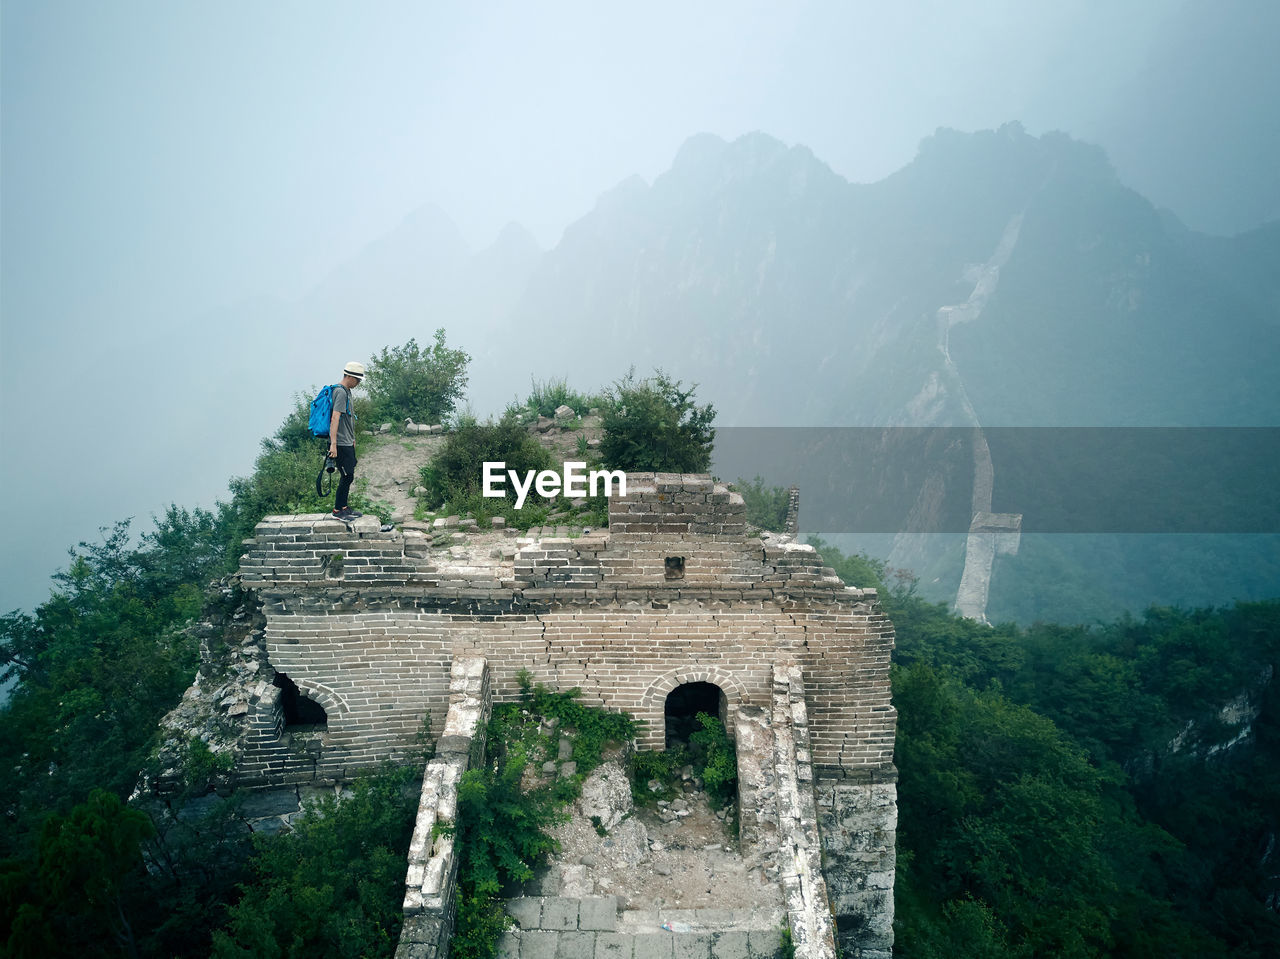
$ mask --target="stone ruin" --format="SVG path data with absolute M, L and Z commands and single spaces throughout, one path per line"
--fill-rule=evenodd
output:
M 627 495 L 611 500 L 608 529 L 574 537 L 514 538 L 512 532 L 472 535 L 424 527 L 384 530 L 369 516 L 347 525 L 324 515 L 270 516 L 260 522 L 241 559 L 240 578 L 260 605 L 257 624 L 242 623 L 219 676 L 202 674 L 168 722 L 174 729 L 207 718 L 210 748 L 235 756 L 224 787 L 288 793 L 292 802 L 390 761 L 415 761 L 428 717 L 437 753 L 425 771 L 407 878 L 400 959 L 446 958 L 457 868 L 450 836 L 432 834 L 435 822 L 452 818 L 458 779 L 483 754 L 483 732 L 492 702 L 517 700 L 521 673 L 554 690 L 580 689 L 583 703 L 627 712 L 645 723 L 635 749 L 663 750 L 673 692 L 710 688 L 738 752 L 740 847 L 766 862 L 779 883 L 797 956 L 833 959 L 836 954 L 882 959 L 891 956 L 896 815 L 895 720 L 888 679 L 893 630 L 872 590 L 846 587 L 810 546 L 748 529 L 742 498 L 703 474 L 630 474 Z M 696 917 L 655 927 L 590 897 L 512 907 L 520 926 L 504 940 L 504 954 L 522 959 L 574 956 L 626 959 L 692 955 L 734 959 L 773 953 L 778 936 Z M 798 494 L 791 492 L 788 526 L 794 531 Z

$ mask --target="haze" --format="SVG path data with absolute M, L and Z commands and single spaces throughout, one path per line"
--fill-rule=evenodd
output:
M 509 220 L 523 224 L 546 249 L 606 191 L 633 173 L 653 181 L 688 137 L 703 130 L 730 139 L 755 129 L 807 147 L 846 179 L 874 182 L 909 162 L 920 139 L 942 126 L 972 131 L 1019 119 L 1033 134 L 1056 128 L 1104 147 L 1126 183 L 1197 230 L 1229 235 L 1280 218 L 1280 81 L 1272 46 L 1280 31 L 1280 5 L 1262 2 L 873 3 L 487 4 L 483 8 L 412 3 L 4 3 L 2 7 L 2 286 L 0 298 L 6 548 L 0 610 L 38 604 L 70 545 L 129 515 L 140 529 L 168 503 L 211 506 L 230 476 L 249 473 L 260 439 L 274 430 L 295 392 L 331 379 L 342 363 L 388 345 L 375 316 L 352 316 L 348 342 L 311 344 L 305 323 L 296 330 L 300 355 L 327 355 L 329 363 L 301 382 L 276 375 L 282 361 L 244 341 L 242 364 L 210 370 L 203 348 L 218 337 L 218 312 L 264 297 L 295 301 L 421 206 L 433 202 L 452 217 L 475 250 L 488 245 Z M 421 340 L 439 325 L 466 346 L 466 333 L 444 317 L 423 317 Z M 542 376 L 566 372 L 540 365 L 530 349 L 530 372 Z

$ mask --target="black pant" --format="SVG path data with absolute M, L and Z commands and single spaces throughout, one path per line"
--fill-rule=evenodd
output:
M 340 479 L 335 496 L 335 509 L 344 509 L 348 504 L 348 496 L 350 488 L 354 479 L 357 462 L 354 446 L 339 446 L 337 449 L 336 464 L 340 475 Z

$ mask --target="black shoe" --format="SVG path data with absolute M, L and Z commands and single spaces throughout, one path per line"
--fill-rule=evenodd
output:
M 362 517 L 364 514 L 349 507 L 345 507 L 339 511 L 335 510 L 334 516 L 345 521 L 353 520 Z

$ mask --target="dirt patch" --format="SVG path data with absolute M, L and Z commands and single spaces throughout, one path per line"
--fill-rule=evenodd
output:
M 392 509 L 392 523 L 399 523 L 411 519 L 417 504 L 413 489 L 421 484 L 420 469 L 429 463 L 444 445 L 448 436 L 420 434 L 412 435 L 385 434 L 367 438 L 356 472 L 357 484 L 364 482 L 364 494 L 372 501 L 389 503 Z M 583 436 L 588 441 L 599 440 L 602 432 L 599 417 L 586 417 L 579 429 L 569 430 L 554 426 L 542 434 L 531 428 L 530 433 L 550 451 L 556 463 L 578 459 L 578 437 Z
M 364 493 L 372 502 L 388 502 L 392 508 L 392 523 L 398 523 L 412 518 L 417 503 L 412 490 L 421 484 L 420 471 L 443 447 L 446 437 L 442 435 L 424 435 L 406 436 L 385 435 L 370 438 L 357 465 L 357 482 L 366 481 Z
M 742 857 L 737 840 L 711 809 L 705 792 L 691 786 L 673 805 L 685 812 L 669 822 L 663 820 L 672 813 L 653 807 L 637 807 L 629 817 L 602 836 L 591 822 L 579 814 L 552 831 L 561 846 L 530 893 L 571 896 L 618 895 L 620 908 L 628 910 L 725 908 L 780 913 L 784 908 L 780 885 L 765 877 L 765 862 Z

